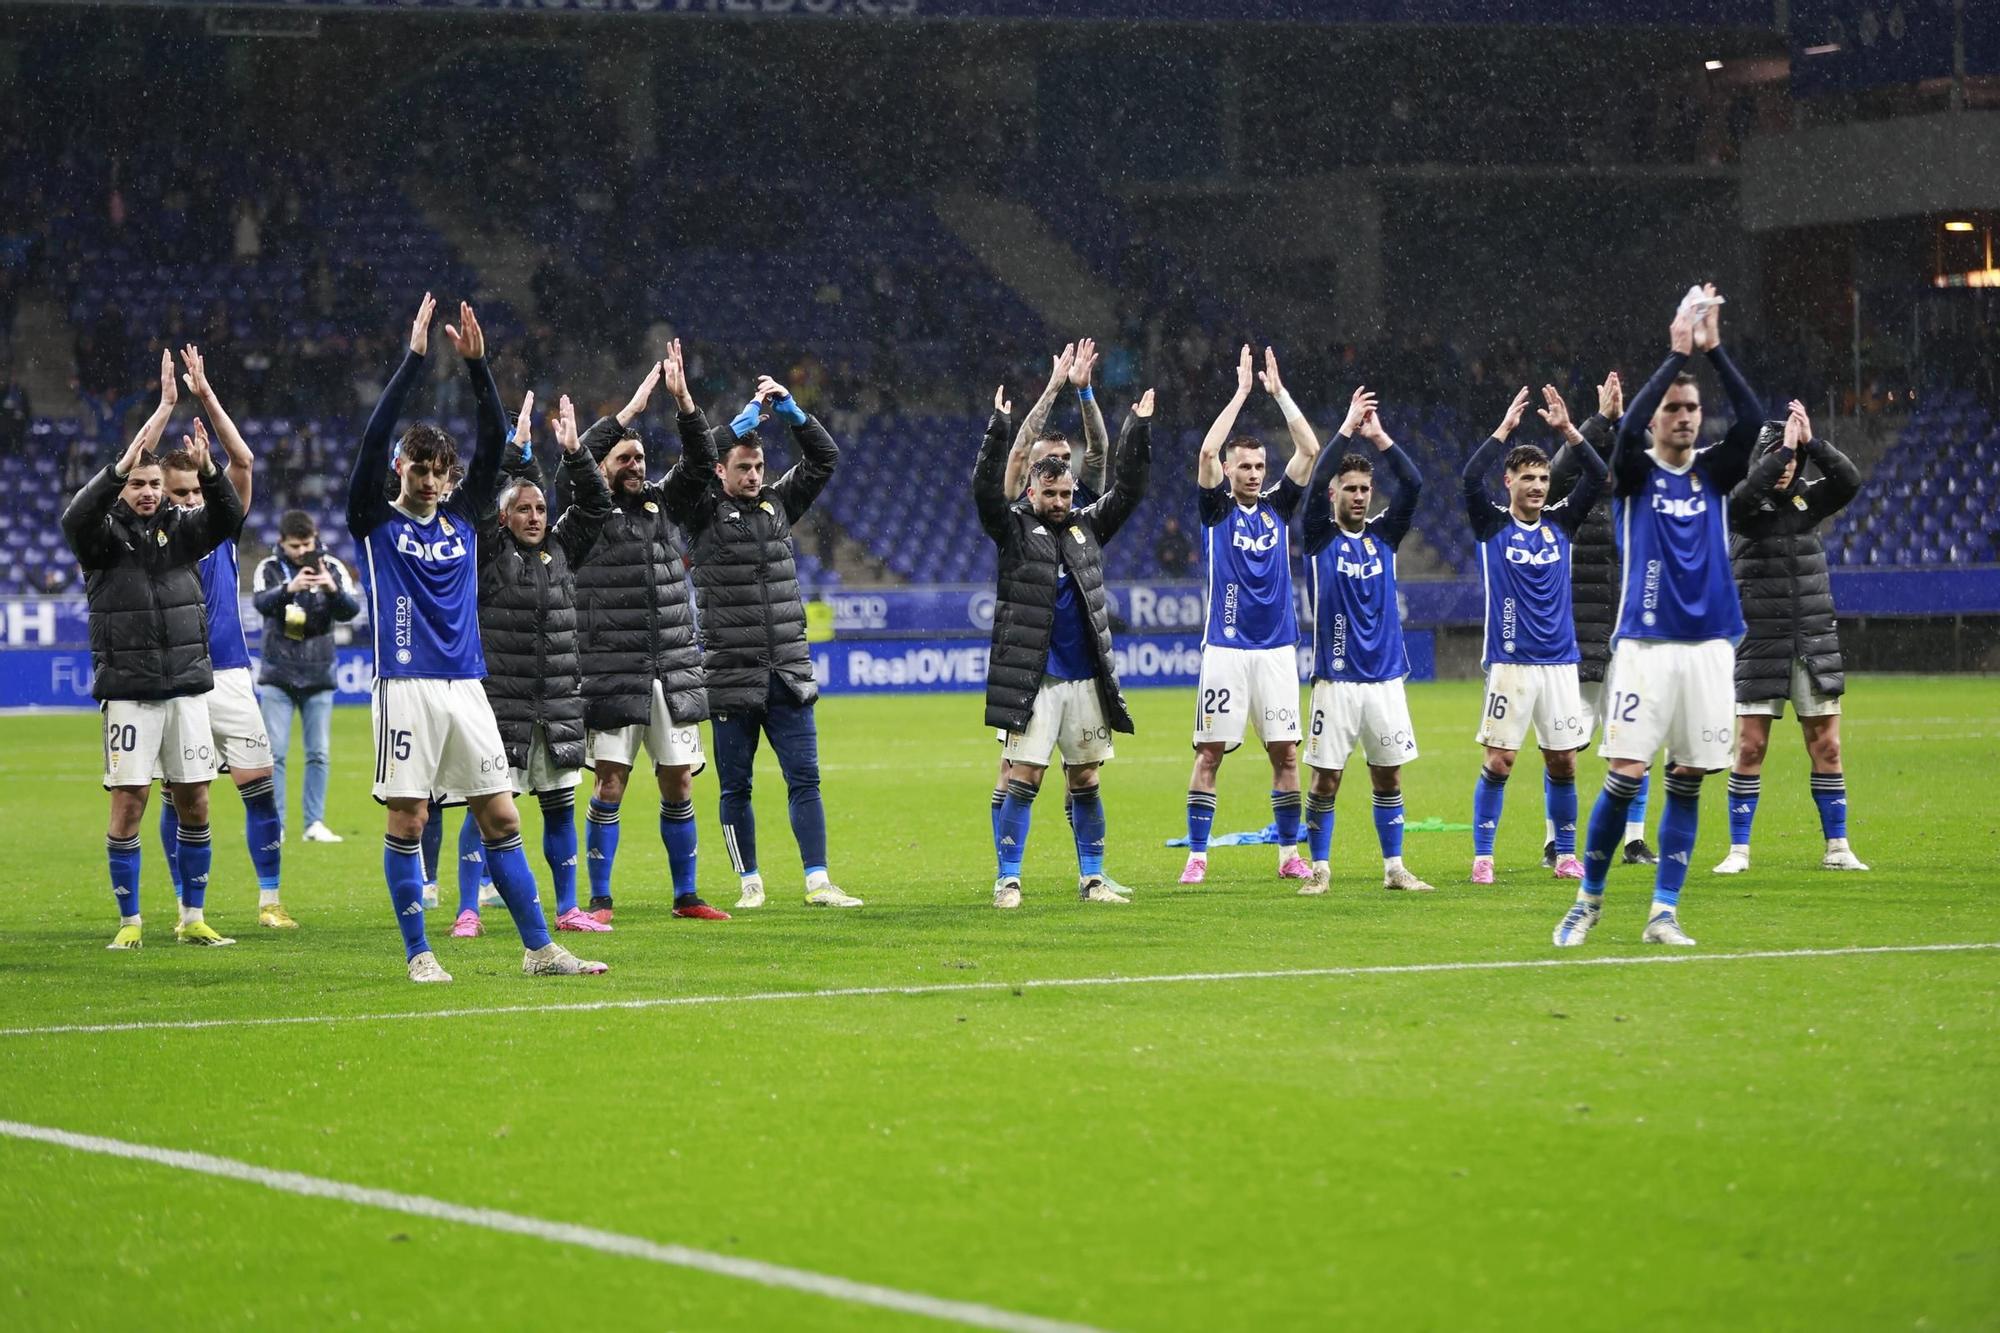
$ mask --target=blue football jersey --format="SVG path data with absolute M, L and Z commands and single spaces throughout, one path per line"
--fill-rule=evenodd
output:
M 1288 525 L 1305 489 L 1285 476 L 1250 508 L 1236 502 L 1225 483 L 1199 492 L 1199 516 L 1204 525 L 1206 621 L 1203 644 L 1249 649 L 1294 648 L 1299 638 L 1290 561 Z
M 1315 611 L 1314 680 L 1373 682 L 1405 677 L 1410 669 L 1402 631 L 1397 589 L 1395 548 L 1375 533 L 1377 519 L 1356 535 L 1338 528 L 1327 545 L 1308 564 L 1309 591 Z
M 1580 657 L 1572 616 L 1571 536 L 1554 522 L 1543 520 L 1529 526 L 1508 515 L 1503 527 L 1478 545 L 1480 569 L 1485 592 L 1485 637 L 1482 666 L 1503 663 L 1552 665 L 1578 662 Z
M 238 556 L 235 540 L 222 543 L 200 561 L 199 570 L 204 592 L 209 644 L 213 670 L 249 668 L 251 664 L 241 618 Z
M 1650 473 L 1636 493 L 1614 498 L 1614 528 L 1624 561 L 1621 603 L 1612 642 L 1625 638 L 1686 642 L 1741 639 L 1746 628 L 1728 553 L 1727 492 L 1714 484 L 1703 452 L 1676 471 L 1649 454 L 1644 458 Z
M 453 505 L 440 506 L 428 521 L 420 521 L 393 504 L 389 519 L 369 532 L 362 543 L 369 573 L 376 674 L 382 678 L 471 679 L 484 677 L 485 667 L 477 620 L 477 578 L 475 536 L 471 521 Z

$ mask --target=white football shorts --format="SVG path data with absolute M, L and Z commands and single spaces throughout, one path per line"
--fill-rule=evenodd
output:
M 1668 763 L 1713 771 L 1729 768 L 1733 760 L 1734 724 L 1734 648 L 1727 640 L 1677 642 L 1625 639 L 1617 643 L 1607 677 L 1607 690 L 1603 697 L 1603 740 L 1598 753 L 1608 759 L 1648 761 L 1664 747 Z
M 1539 665 L 1501 662 L 1489 666 L 1482 722 L 1474 739 L 1480 745 L 1512 752 L 1522 749 L 1531 725 L 1540 749 L 1571 752 L 1587 745 L 1590 725 L 1582 704 L 1576 664 Z
M 632 768 L 642 745 L 656 768 L 687 767 L 698 774 L 706 765 L 698 724 L 677 722 L 672 716 L 661 681 L 655 679 L 652 684 L 653 698 L 649 722 L 620 728 L 590 731 L 587 735 L 587 765 L 594 767 L 599 761 Z
M 1841 711 L 1841 696 L 1819 694 L 1802 658 L 1794 657 L 1791 662 L 1788 699 L 1799 719 L 1839 715 Z M 1735 710 L 1736 716 L 1763 716 L 1781 719 L 1784 715 L 1787 697 L 1737 703 Z
M 376 755 L 373 794 L 379 802 L 394 798 L 430 799 L 434 793 L 445 793 L 458 800 L 512 790 L 512 778 L 502 739 L 481 682 L 473 679 L 386 678 L 377 681 L 371 703 Z
M 208 711 L 208 694 L 153 701 L 110 700 L 101 704 L 105 787 L 150 787 L 157 776 L 171 783 L 210 783 L 217 775 L 217 759 Z
M 1094 678 L 1070 681 L 1044 681 L 1036 697 L 1026 731 L 1008 733 L 1002 757 L 1009 762 L 1047 768 L 1053 753 L 1060 751 L 1065 766 L 1103 763 L 1114 757 L 1112 736 Z
M 1380 767 L 1399 766 L 1419 757 L 1409 713 L 1403 678 L 1377 682 L 1313 681 L 1309 708 L 1310 722 L 1306 738 L 1305 763 L 1312 768 L 1342 771 L 1357 742 L 1361 747 L 1367 763 Z
M 1193 743 L 1197 745 L 1221 743 L 1232 751 L 1242 743 L 1247 729 L 1253 727 L 1263 743 L 1298 742 L 1302 738 L 1299 704 L 1298 656 L 1295 648 L 1248 649 L 1206 644 L 1202 652 Z

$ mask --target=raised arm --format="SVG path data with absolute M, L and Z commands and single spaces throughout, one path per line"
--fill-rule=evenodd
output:
M 760 394 L 771 391 L 772 411 L 790 425 L 794 441 L 800 452 L 800 460 L 771 486 L 786 509 L 789 522 L 796 523 L 807 511 L 829 482 L 838 465 L 839 449 L 830 434 L 820 422 L 805 411 L 781 384 L 765 376 L 759 386 Z
M 556 436 L 562 451 L 562 464 L 572 499 L 556 522 L 552 535 L 561 546 L 573 567 L 586 559 L 612 512 L 612 497 L 604 476 L 592 454 L 580 446 L 573 403 L 565 394 L 560 399 L 553 423 Z
M 102 524 L 119 497 L 130 472 L 157 446 L 179 398 L 169 354 L 163 351 L 160 401 L 116 462 L 96 475 L 73 497 L 59 521 L 66 540 L 84 569 L 104 567 L 111 557 Z
M 1573 537 L 1601 494 L 1608 469 L 1602 457 L 1583 432 L 1571 420 L 1565 400 L 1553 384 L 1545 384 L 1542 391 L 1545 406 L 1536 411 L 1549 427 L 1563 436 L 1565 442 L 1551 466 L 1551 495 L 1545 503 L 1545 514 Z M 1553 480 L 1557 461 L 1574 472 L 1576 479 L 1560 499 L 1553 497 Z
M 1650 473 L 1649 461 L 1646 456 L 1650 423 L 1674 380 L 1685 368 L 1692 352 L 1693 322 L 1685 313 L 1677 314 L 1670 327 L 1671 350 L 1667 358 L 1633 398 L 1620 423 L 1609 464 L 1614 494 L 1622 497 L 1633 495 L 1643 488 Z
M 975 504 L 982 527 L 995 542 L 1004 545 L 1012 538 L 1012 526 L 1007 517 L 1012 497 L 1018 491 L 1007 487 L 1007 473 L 1012 461 L 1007 442 L 1012 429 L 1010 419 L 1012 407 L 1003 385 L 997 388 L 994 397 L 994 409 L 975 461 L 972 479 Z
M 1339 460 L 1351 451 L 1354 434 L 1375 408 L 1377 398 L 1362 385 L 1353 392 L 1347 414 L 1337 434 L 1319 454 L 1308 479 L 1302 524 L 1303 552 L 1309 558 L 1326 547 L 1331 540 L 1336 526 L 1331 504 L 1330 489 L 1337 477 Z
M 1387 508 L 1371 525 L 1377 535 L 1393 548 L 1398 547 L 1411 528 L 1423 487 L 1421 474 L 1407 451 L 1396 448 L 1381 422 L 1378 413 L 1371 408 L 1361 427 L 1361 434 L 1375 445 L 1380 459 L 1392 474 L 1395 489 Z
M 701 497 L 710 485 L 718 459 L 711 429 L 703 413 L 696 404 L 686 380 L 683 355 L 678 338 L 672 342 L 660 367 L 664 383 L 676 401 L 676 426 L 682 449 L 680 457 L 667 469 L 660 484 L 663 505 L 674 521 L 686 527 Z
M 1124 424 L 1116 451 L 1116 465 L 1110 484 L 1102 496 L 1086 509 L 1100 545 L 1107 544 L 1122 528 L 1144 497 L 1149 483 L 1151 458 L 1150 443 L 1150 423 L 1155 403 L 1155 393 L 1149 388 L 1133 407 Z
M 245 516 L 243 504 L 228 476 L 215 462 L 210 451 L 208 438 L 201 422 L 197 420 L 191 435 L 183 437 L 183 449 L 193 459 L 204 502 L 201 509 L 183 513 L 168 539 L 167 548 L 177 559 L 198 560 L 240 532 Z
M 1076 356 L 1076 345 L 1070 344 L 1052 359 L 1052 373 L 1042 393 L 1021 422 L 1008 455 L 1005 477 L 1006 493 L 1010 496 L 1017 496 L 1026 484 L 1029 454 L 1034 440 L 1040 437 L 1046 426 L 1047 419 L 1062 388 L 1068 381 Z
M 429 326 L 435 309 L 435 299 L 427 292 L 412 325 L 409 349 L 376 402 L 365 429 L 350 473 L 347 506 L 347 523 L 351 534 L 359 541 L 386 519 L 390 509 L 385 493 L 385 477 L 390 465 L 391 438 L 402 415 L 408 394 L 421 375 L 427 350 Z
M 1495 506 L 1485 490 L 1486 480 L 1494 468 L 1505 456 L 1508 440 L 1524 418 L 1528 403 L 1528 390 L 1524 385 L 1514 397 L 1495 431 L 1470 456 L 1461 472 L 1461 490 L 1464 507 L 1476 540 L 1483 542 L 1501 529 L 1506 516 L 1505 510 Z
M 247 444 L 206 377 L 204 362 L 196 345 L 187 344 L 181 352 L 185 369 L 184 382 L 213 427 L 215 440 L 221 445 L 227 460 L 225 470 L 246 512 L 252 499 L 254 458 Z
M 1221 448 L 1230 437 L 1239 413 L 1247 401 L 1254 381 L 1251 347 L 1246 343 L 1241 348 L 1237 364 L 1237 382 L 1234 394 L 1216 418 L 1201 442 L 1197 460 L 1197 484 L 1205 490 L 1222 484 Z
M 446 325 L 446 334 L 464 360 L 473 387 L 475 402 L 476 435 L 473 456 L 468 464 L 464 481 L 448 502 L 467 515 L 485 515 L 494 504 L 507 448 L 507 427 L 504 406 L 486 355 L 486 342 L 472 306 L 462 301 L 459 309 L 460 325 Z
M 1110 463 L 1110 441 L 1104 417 L 1092 387 L 1091 376 L 1098 357 L 1093 339 L 1082 339 L 1069 373 L 1070 384 L 1077 389 L 1084 436 L 1084 446 L 1077 482 L 1100 495 L 1108 483 Z
M 1259 379 L 1277 403 L 1284 417 L 1293 447 L 1293 452 L 1285 470 L 1285 476 L 1296 486 L 1302 487 L 1309 480 L 1321 445 L 1307 417 L 1297 405 L 1282 380 L 1274 350 L 1267 345 L 1265 356 L 1265 369 L 1259 373 Z
M 1819 467 L 1822 477 L 1808 486 L 1806 495 L 1809 515 L 1817 522 L 1840 511 L 1857 495 L 1861 485 L 1861 476 L 1858 468 L 1851 460 L 1828 441 L 1809 436 L 1803 446 L 1804 455 Z

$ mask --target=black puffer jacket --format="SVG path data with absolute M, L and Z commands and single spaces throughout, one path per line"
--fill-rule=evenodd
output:
M 1827 561 L 1817 526 L 1850 502 L 1860 488 L 1859 469 L 1833 446 L 1816 438 L 1802 446 L 1799 470 L 1783 492 L 1774 489 L 1788 459 L 1784 450 L 1766 447 L 1774 429 L 1781 439 L 1782 424 L 1767 423 L 1756 463 L 1730 494 L 1731 558 L 1746 623 L 1746 636 L 1735 652 L 1736 701 L 1746 703 L 1788 697 L 1792 659 L 1801 658 L 1817 692 L 1836 697 L 1844 692 L 1844 671 Z M 1822 475 L 1807 484 L 1802 476 L 1807 460 L 1817 465 Z
M 994 414 L 974 466 L 973 487 L 982 525 L 998 546 L 999 569 L 987 682 L 985 724 L 1013 732 L 1026 730 L 1049 658 L 1060 569 L 1067 568 L 1090 618 L 1096 683 L 1107 723 L 1116 732 L 1131 733 L 1135 729 L 1116 677 L 1105 588 L 1102 546 L 1116 535 L 1144 497 L 1150 472 L 1150 422 L 1129 415 L 1121 432 L 1111 484 L 1096 502 L 1072 511 L 1066 524 L 1053 528 L 1037 517 L 1026 498 L 1009 505 L 1004 488 L 1004 470 L 1011 427 L 1005 415 Z
M 711 482 L 713 458 L 705 424 L 699 412 L 680 421 L 683 454 L 658 483 L 648 483 L 636 495 L 614 494 L 611 513 L 595 546 L 576 569 L 585 678 L 583 688 L 587 725 L 594 731 L 648 723 L 651 715 L 653 680 L 660 680 L 674 721 L 688 724 L 708 717 L 701 649 L 697 641 L 691 591 L 684 564 L 685 542 L 671 511 L 690 504 Z M 584 434 L 584 452 L 600 458 L 622 432 L 615 418 L 602 418 Z
M 561 769 L 581 768 L 586 754 L 574 567 L 589 554 L 612 510 L 610 492 L 590 452 L 580 448 L 562 460 L 573 500 L 535 547 L 524 544 L 494 515 L 483 516 L 478 539 L 480 635 L 488 672 L 482 683 L 500 729 L 511 768 L 527 769 L 535 724 L 541 723 L 554 767 Z
M 1571 570 L 1573 618 L 1579 649 L 1579 681 L 1602 682 L 1610 658 L 1609 642 L 1616 618 L 1620 596 L 1622 563 L 1613 532 L 1611 487 L 1607 484 L 1573 537 Z M 1608 462 L 1614 436 L 1612 421 L 1595 413 L 1578 427 L 1586 444 L 1560 450 L 1552 466 L 1549 504 L 1564 499 L 1573 488 L 1582 470 L 1573 449 L 1589 446 Z
M 670 497 L 673 516 L 687 530 L 700 611 L 708 701 L 711 714 L 764 708 L 774 674 L 801 704 L 814 702 L 818 692 L 805 635 L 805 616 L 790 531 L 820 493 L 837 467 L 839 450 L 818 419 L 810 417 L 791 430 L 802 459 L 752 501 L 730 497 L 716 479 L 691 498 Z M 712 457 L 723 458 L 735 439 L 727 425 L 710 434 Z M 690 431 L 706 424 L 698 412 L 682 419 L 685 447 L 693 448 Z
M 60 520 L 65 537 L 84 571 L 93 664 L 92 694 L 99 700 L 151 701 L 204 694 L 214 687 L 199 560 L 241 530 L 245 510 L 226 474 L 212 463 L 199 480 L 205 505 L 185 511 L 163 501 L 152 517 L 142 517 L 120 500 L 124 481 L 111 466 L 98 473 L 73 499 Z

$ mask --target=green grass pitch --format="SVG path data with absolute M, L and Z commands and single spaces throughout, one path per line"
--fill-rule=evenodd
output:
M 1637 957 L 1651 871 L 1614 869 L 1604 921 L 1585 950 L 1557 952 L 1548 937 L 1572 891 L 1539 868 L 1540 786 L 1531 757 L 1512 784 L 1494 888 L 1468 886 L 1469 834 L 1412 833 L 1406 858 L 1436 895 L 1384 894 L 1364 784 L 1342 793 L 1330 896 L 1303 900 L 1275 880 L 1271 849 L 1217 849 L 1205 888 L 1178 888 L 1189 692 L 1136 692 L 1139 729 L 1105 773 L 1112 873 L 1138 891 L 1130 907 L 1077 904 L 1068 830 L 1053 790 L 1039 803 L 1023 911 L 993 912 L 987 804 L 997 750 L 971 696 L 828 700 L 819 713 L 835 878 L 869 903 L 858 913 L 804 908 L 775 764 L 763 755 L 758 807 L 770 905 L 722 926 L 670 920 L 654 801 L 636 789 L 626 803 L 615 934 L 581 938 L 614 969 L 602 979 L 527 980 L 503 911 L 484 940 L 433 939 L 455 985 L 408 985 L 383 883 L 365 711 L 337 715 L 332 820 L 344 845 L 286 845 L 286 899 L 303 930 L 259 931 L 238 801 L 219 785 L 210 919 L 242 942 L 227 951 L 180 948 L 149 814 L 143 952 L 113 955 L 94 717 L 3 718 L 5 932 L 0 984 L 0 1117 L 637 1236 L 1016 1313 L 1113 1329 L 1550 1328 L 1993 1329 L 2000 1317 L 2000 952 L 1796 953 L 2000 940 L 1994 777 L 2000 681 L 1960 678 L 1859 679 L 1845 725 L 1855 845 L 1872 874 L 1825 875 L 1796 725 L 1776 728 L 1750 876 L 1711 877 L 1726 844 L 1721 778 L 1710 781 L 1683 914 L 1697 957 L 1659 965 L 1597 966 L 1581 960 Z M 932 1320 L 760 1283 L 0 1136 L 0 1326 L 8 1329 L 919 1328 Z M 1477 685 L 1412 687 L 1422 758 L 1405 771 L 1409 817 L 1469 818 Z M 1549 960 L 1558 964 L 1038 988 L 1023 981 Z M 1225 765 L 1219 831 L 1265 824 L 1269 773 L 1251 748 Z M 970 983 L 986 988 L 535 1013 L 520 1006 Z M 697 784 L 704 891 L 733 905 L 709 772 Z M 32 1034 L 27 1026 L 288 1017 L 324 1023 Z M 1579 783 L 1586 815 L 1603 767 L 1588 758 Z M 533 809 L 524 830 L 547 896 Z

